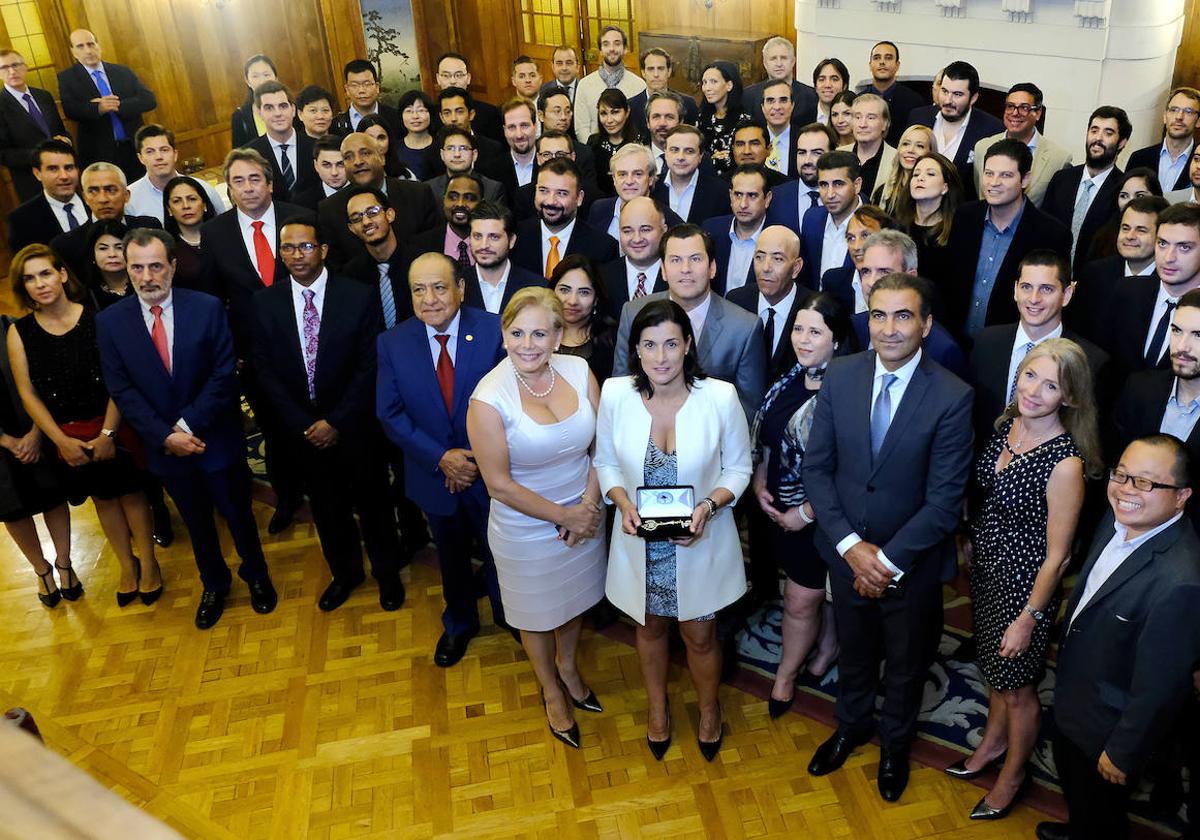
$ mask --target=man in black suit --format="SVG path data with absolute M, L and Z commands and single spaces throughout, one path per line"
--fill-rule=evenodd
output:
M 498 201 L 508 204 L 513 200 L 508 184 L 483 174 L 477 167 L 478 154 L 477 145 L 477 137 L 468 131 L 453 126 L 439 130 L 434 140 L 443 169 L 439 174 L 423 181 L 432 191 L 436 204 L 440 206 L 448 179 L 452 176 L 469 173 L 477 175 L 483 184 L 483 196 L 489 200 Z
M 1162 431 L 1172 434 L 1185 443 L 1194 464 L 1200 464 L 1200 389 L 1200 291 L 1194 290 L 1182 296 L 1174 312 L 1170 332 L 1170 370 L 1159 369 L 1140 371 L 1129 376 L 1112 412 L 1108 448 L 1111 461 L 1135 439 Z M 1193 504 L 1188 512 L 1193 524 L 1200 529 L 1200 505 Z
M 410 257 L 429 252 L 442 252 L 458 263 L 461 272 L 468 272 L 475 263 L 469 245 L 471 213 L 483 199 L 483 185 L 480 176 L 472 173 L 455 174 L 447 180 L 443 194 L 439 197 L 445 222 L 413 236 L 405 245 Z
M 796 144 L 803 123 L 792 124 L 795 111 L 791 87 L 786 80 L 775 80 L 765 84 L 761 96 L 761 115 L 751 114 L 752 118 L 764 126 L 767 132 L 765 139 L 764 162 L 770 170 L 780 176 L 772 188 L 785 181 L 797 179 Z
M 68 144 L 56 138 L 40 142 L 35 148 L 32 157 L 32 172 L 42 186 L 41 193 L 27 200 L 12 211 L 7 218 L 10 251 L 14 254 L 28 244 L 37 243 L 47 244 L 60 234 L 77 229 L 89 220 L 89 212 L 78 194 L 79 176 L 74 149 Z
M 38 195 L 42 185 L 32 172 L 34 148 L 44 140 L 53 138 L 72 143 L 52 94 L 47 91 L 27 85 L 26 78 L 28 68 L 22 55 L 13 49 L 0 51 L 0 77 L 5 85 L 0 97 L 0 164 L 8 167 L 19 202 L 24 202 Z
M 667 134 L 665 160 L 670 173 L 656 184 L 651 194 L 653 198 L 666 204 L 685 221 L 698 225 L 704 221 L 730 212 L 728 185 L 721 178 L 701 170 L 702 153 L 704 138 L 699 128 L 681 123 Z
M 1164 134 L 1162 142 L 1136 150 L 1129 156 L 1126 169 L 1148 168 L 1157 174 L 1162 189 L 1166 192 L 1186 189 L 1191 186 L 1188 169 L 1190 159 L 1196 146 L 1194 137 L 1200 115 L 1200 91 L 1193 87 L 1178 87 L 1170 92 L 1163 113 Z
M 731 148 L 731 153 L 735 167 L 754 165 L 762 167 L 768 193 L 776 187 L 786 182 L 786 176 L 777 169 L 766 165 L 772 153 L 772 143 L 769 129 L 757 123 L 744 123 L 735 127 Z M 733 170 L 727 175 L 732 180 Z M 773 88 L 771 99 L 775 99 Z
M 509 186 L 510 194 L 515 192 L 517 187 L 531 183 L 536 163 L 536 152 L 535 143 L 540 129 L 536 117 L 535 106 L 531 100 L 515 98 L 505 103 L 501 109 L 503 128 L 507 150 L 504 182 Z
M 1032 250 L 1044 248 L 1066 255 L 1070 249 L 1070 233 L 1065 227 L 1036 207 L 1025 195 L 1032 164 L 1032 155 L 1024 142 L 1005 139 L 988 149 L 981 181 L 984 199 L 962 205 L 957 212 L 949 246 L 955 264 L 960 266 L 971 280 L 957 284 L 957 288 L 941 290 L 950 328 L 964 341 L 988 325 L 1010 323 L 1017 319 L 1016 306 L 1008 292 L 1015 281 L 1020 260 Z
M 327 134 L 312 141 L 312 158 L 311 165 L 317 176 L 317 181 L 311 184 L 305 189 L 299 189 L 293 192 L 290 203 L 315 212 L 321 201 L 331 196 L 348 185 L 348 179 L 345 164 L 341 152 L 341 138 L 331 134 Z
M 511 256 L 513 263 L 547 279 L 561 258 L 577 253 L 588 257 L 598 264 L 609 262 L 617 257 L 617 243 L 610 236 L 577 218 L 579 207 L 584 197 L 579 172 L 573 161 L 566 158 L 554 158 L 538 168 L 535 185 L 534 204 L 537 216 L 520 223 L 515 247 Z
M 589 218 L 593 204 L 600 198 L 600 190 L 595 180 L 586 174 L 576 155 L 577 143 L 572 136 L 554 129 L 545 129 L 535 142 L 535 166 L 533 180 L 515 191 L 511 205 L 518 223 L 536 216 L 535 191 L 537 174 L 541 166 L 556 158 L 562 158 L 574 161 L 580 173 L 580 189 L 584 193 L 578 209 L 578 214 L 591 222 Z
M 666 157 L 666 147 L 667 137 L 674 128 L 684 122 L 685 109 L 683 99 L 677 94 L 671 91 L 660 91 L 649 94 L 646 107 L 646 120 L 655 171 L 660 183 L 670 175 Z
M 477 204 L 469 215 L 469 247 L 475 265 L 463 271 L 464 304 L 496 314 L 502 313 L 514 294 L 522 288 L 546 286 L 546 281 L 541 275 L 511 263 L 510 253 L 516 241 L 517 232 L 513 214 L 508 208 L 495 202 L 484 201 Z
M 296 462 L 301 483 L 307 495 L 321 547 L 334 579 L 319 598 L 318 607 L 327 612 L 340 607 L 363 580 L 362 551 L 364 546 L 379 587 L 380 606 L 387 611 L 399 610 L 406 596 L 399 574 L 399 543 L 392 506 L 388 503 L 386 465 L 379 457 L 381 438 L 375 417 L 376 339 L 380 326 L 374 292 L 363 284 L 329 273 L 324 266 L 325 245 L 321 241 L 315 217 L 292 217 L 280 225 L 279 250 L 288 274 L 254 297 L 254 363 L 263 392 L 280 416 L 289 454 Z
M 1116 199 L 1122 172 L 1116 165 L 1116 158 L 1125 147 L 1132 132 L 1132 125 L 1124 110 L 1111 106 L 1101 106 L 1092 113 L 1088 123 L 1085 163 L 1062 169 L 1052 177 L 1041 208 L 1069 229 L 1073 238 L 1071 258 L 1073 271 L 1079 271 L 1086 261 L 1093 238 L 1098 230 L 1110 221 L 1116 210 Z
M 378 76 L 374 63 L 365 59 L 353 59 L 343 67 L 344 88 L 349 104 L 347 110 L 335 116 L 328 132 L 341 138 L 358 130 L 358 124 L 363 117 L 374 114 L 383 120 L 395 143 L 405 132 L 401 116 L 396 109 L 380 101 L 381 90 Z
M 818 100 L 814 88 L 795 80 L 796 51 L 793 42 L 780 36 L 774 36 L 766 41 L 762 49 L 762 58 L 767 80 L 745 87 L 742 102 L 744 111 L 757 120 L 762 112 L 763 96 L 766 86 L 772 82 L 781 80 L 790 82 L 794 109 L 792 119 L 796 125 L 802 125 L 815 120 Z
M 710 218 L 700 225 L 713 239 L 716 251 L 717 272 L 712 285 L 718 294 L 726 295 L 739 288 L 754 287 L 756 243 L 764 228 L 766 214 L 772 196 L 767 187 L 767 169 L 760 165 L 740 165 L 733 173 L 728 194 L 733 213 Z M 755 131 L 764 131 L 760 126 L 752 126 Z
M 268 525 L 268 532 L 275 535 L 290 526 L 302 498 L 295 462 L 288 457 L 287 431 L 272 401 L 263 391 L 253 360 L 254 328 L 253 296 L 286 276 L 286 270 L 278 254 L 278 232 L 284 220 L 305 213 L 300 207 L 273 201 L 271 194 L 272 168 L 262 155 L 250 148 L 232 149 L 224 161 L 224 178 L 233 208 L 204 224 L 202 231 L 204 270 L 213 287 L 226 302 L 236 357 L 239 362 L 239 382 L 263 435 L 266 475 L 276 495 L 275 511 Z
M 575 161 L 585 182 L 594 181 L 597 176 L 594 153 L 590 146 L 576 139 L 573 128 L 573 103 L 564 91 L 554 87 L 545 87 L 537 99 L 537 116 L 541 129 L 541 136 L 551 131 L 561 132 L 570 139 Z
M 349 180 L 353 185 L 374 187 L 385 194 L 396 211 L 393 226 L 399 239 L 404 241 L 415 233 L 435 227 L 439 218 L 436 203 L 428 187 L 422 183 L 386 177 L 384 159 L 374 139 L 364 133 L 355 132 L 342 139 L 341 149 Z M 344 189 L 318 204 L 318 215 L 324 237 L 329 245 L 328 264 L 335 270 L 366 251 L 362 241 L 350 231 L 346 224 L 346 207 L 349 195 Z
M 926 101 L 913 90 L 896 80 L 900 66 L 900 52 L 897 45 L 890 41 L 881 41 L 873 45 L 869 59 L 869 70 L 873 81 L 859 88 L 859 92 L 872 92 L 883 98 L 887 104 L 891 118 L 887 141 L 893 147 L 897 146 L 904 130 L 909 124 L 909 117 L 912 111 L 925 105 Z
M 791 321 L 793 314 L 809 295 L 809 290 L 796 283 L 802 267 L 799 236 L 781 224 L 764 228 L 758 237 L 752 263 L 755 281 L 728 292 L 725 298 L 757 316 L 762 323 L 768 382 L 773 382 L 777 376 L 795 364 L 795 354 L 789 336 L 784 335 L 786 325 Z
M 1020 316 L 1019 323 L 986 327 L 977 334 L 970 357 L 970 383 L 974 388 L 975 441 L 977 449 L 984 448 L 993 436 L 995 420 L 1015 398 L 1017 370 L 1025 356 L 1038 345 L 1049 339 L 1062 337 L 1073 341 L 1079 345 L 1087 358 L 1101 412 L 1107 408 L 1108 400 L 1100 395 L 1106 390 L 1108 353 L 1063 326 L 1063 309 L 1071 303 L 1076 284 L 1069 281 L 1069 269 L 1064 256 L 1047 250 L 1034 250 L 1020 261 L 1014 296 Z
M 94 35 L 87 30 L 77 29 L 70 34 L 71 52 L 77 63 L 58 74 L 59 92 L 64 114 L 77 122 L 79 163 L 85 166 L 98 160 L 116 163 L 125 173 L 128 180 L 134 180 L 144 174 L 132 142 L 137 129 L 142 123 L 142 114 L 157 108 L 156 96 L 138 78 L 129 67 L 101 61 L 101 49 Z
M 464 55 L 454 52 L 446 52 L 439 56 L 435 64 L 435 80 L 440 93 L 452 88 L 461 89 L 464 102 L 474 113 L 471 118 L 475 133 L 480 134 L 498 144 L 503 142 L 502 122 L 498 109 L 489 103 L 471 98 L 467 92 L 471 84 L 472 77 L 467 59 Z M 437 99 L 440 105 L 443 100 L 439 92 Z M 452 122 L 443 118 L 443 123 L 448 125 Z
M 946 66 L 942 76 L 939 95 L 940 105 L 931 105 L 913 109 L 909 115 L 907 125 L 923 125 L 932 128 L 938 151 L 954 162 L 963 185 L 965 198 L 972 199 L 976 197 L 974 173 L 974 149 L 979 140 L 1004 131 L 1004 125 L 999 119 L 974 107 L 979 95 L 980 82 L 977 70 L 967 62 L 955 61 Z
M 157 219 L 147 216 L 130 216 L 125 213 L 129 193 L 124 172 L 113 163 L 97 162 L 88 166 L 80 176 L 84 201 L 93 218 L 74 229 L 57 235 L 50 243 L 55 252 L 61 257 L 78 277 L 85 277 L 94 259 L 86 246 L 91 225 L 96 221 L 107 220 L 120 220 L 129 228 L 162 228 Z
M 640 64 L 642 75 L 647 87 L 646 93 L 647 97 L 657 92 L 667 92 L 679 97 L 683 106 L 683 122 L 696 125 L 699 117 L 699 109 L 696 101 L 692 96 L 670 89 L 669 84 L 673 71 L 673 63 L 671 55 L 664 49 L 656 47 L 645 51 L 640 57 Z M 630 119 L 635 118 L 631 112 Z
M 661 270 L 660 243 L 668 227 L 662 207 L 648 197 L 633 197 L 622 208 L 618 224 L 620 248 L 625 255 L 602 265 L 600 269 L 607 294 L 610 316 L 618 321 L 625 303 L 648 294 L 667 291 L 668 286 Z
M 474 167 L 489 177 L 504 184 L 506 166 L 505 159 L 506 147 L 502 140 L 496 140 L 487 134 L 473 128 L 477 117 L 476 103 L 464 88 L 450 87 L 440 91 L 437 97 L 437 103 L 441 122 L 444 128 L 454 127 L 472 133 L 477 154 Z M 503 138 L 502 124 L 499 137 Z
M 909 747 L 914 736 L 927 671 L 936 653 L 941 627 L 941 582 L 952 578 L 957 567 L 953 535 L 958 524 L 972 460 L 971 389 L 921 352 L 921 342 L 932 326 L 932 286 L 924 279 L 895 273 L 877 282 L 870 295 L 872 351 L 832 360 L 819 394 L 803 466 L 803 481 L 817 512 L 816 546 L 829 568 L 840 646 L 836 733 L 816 750 L 808 770 L 819 777 L 839 768 L 857 747 L 869 741 L 875 729 L 873 717 L 883 655 L 885 696 L 878 725 L 882 743 L 878 775 L 879 794 L 888 802 L 898 801 L 907 784 Z
M 567 45 L 560 45 L 555 48 L 552 54 L 551 63 L 554 78 L 543 85 L 539 91 L 539 96 L 549 91 L 561 91 L 567 94 L 570 102 L 574 102 L 575 91 L 580 77 L 581 62 L 574 47 Z
M 1159 745 L 1193 688 L 1193 674 L 1200 659 L 1200 625 L 1194 613 L 1200 598 L 1200 539 L 1184 514 L 1193 478 L 1185 447 L 1174 436 L 1157 433 L 1134 441 L 1124 451 L 1106 486 L 1111 513 L 1102 521 L 1068 604 L 1060 643 L 1053 710 L 1057 729 L 1053 753 L 1068 810 L 1069 823 L 1043 822 L 1036 829 L 1039 840 L 1106 840 L 1130 837 L 1127 802 L 1151 753 Z
M 313 158 L 313 142 L 304 131 L 296 131 L 294 103 L 289 89 L 278 81 L 268 81 L 256 88 L 254 94 L 254 109 L 266 127 L 265 133 L 254 139 L 247 147 L 255 149 L 271 164 L 273 172 L 272 194 L 275 201 L 292 202 L 293 194 L 316 187 L 318 180 L 316 172 L 309 163 Z
M 845 228 L 845 240 L 851 264 L 838 266 L 828 269 L 821 277 L 817 290 L 826 292 L 838 299 L 851 317 L 867 311 L 867 299 L 869 290 L 864 287 L 860 272 L 863 266 L 867 241 L 871 235 L 881 230 L 899 230 L 899 224 L 875 205 L 863 204 L 850 217 Z M 935 298 L 934 309 L 935 324 L 944 317 Z M 877 275 L 876 280 L 895 270 L 912 273 L 901 265 Z

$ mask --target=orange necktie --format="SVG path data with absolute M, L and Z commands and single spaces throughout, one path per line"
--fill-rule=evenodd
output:
M 546 266 L 544 276 L 547 280 L 550 279 L 552 272 L 561 260 L 561 258 L 558 247 L 560 240 L 555 236 L 549 237 L 550 246 L 550 251 L 546 261 Z
M 262 229 L 265 224 L 261 221 L 256 221 L 251 224 L 254 230 L 253 241 L 257 268 L 264 286 L 269 287 L 273 284 L 275 265 L 275 257 L 271 250 L 270 245 Z

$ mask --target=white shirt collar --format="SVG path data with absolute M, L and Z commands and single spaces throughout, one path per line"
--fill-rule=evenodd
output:
M 240 208 L 236 208 L 236 213 L 240 228 L 244 231 L 253 232 L 253 226 L 254 222 L 259 221 L 263 222 L 265 228 L 274 228 L 275 224 L 275 209 L 273 201 L 259 219 L 253 219 L 243 212 Z
M 1137 276 L 1149 276 L 1155 273 L 1156 268 L 1155 261 L 1151 260 L 1140 272 L 1132 272 L 1129 262 L 1126 260 L 1124 263 L 1124 276 L 1128 277 Z
M 437 335 L 448 335 L 452 337 L 450 343 L 455 343 L 457 337 L 461 315 L 461 306 L 445 330 L 440 332 L 427 324 L 425 326 L 428 340 L 432 343 Z
M 923 353 L 923 349 L 919 348 L 916 354 L 906 363 L 900 368 L 894 371 L 888 371 L 884 366 L 877 352 L 875 356 L 874 378 L 879 379 L 889 373 L 893 374 L 907 386 L 920 362 Z
M 4 86 L 7 91 L 15 98 L 24 105 L 23 97 L 28 94 L 31 95 L 31 92 L 27 85 L 26 91 L 19 91 L 6 83 Z
M 1063 326 L 1060 318 L 1058 325 L 1048 334 L 1040 339 L 1031 338 L 1026 331 L 1023 323 L 1018 322 L 1016 333 L 1013 346 L 1014 351 L 1018 348 L 1022 348 L 1031 341 L 1035 346 L 1050 339 L 1062 337 L 1063 331 Z
M 152 304 L 160 307 L 164 315 L 169 311 L 173 311 L 173 291 L 169 291 L 166 298 L 158 304 Z M 138 295 L 137 299 L 143 313 L 143 318 L 148 319 L 154 317 L 150 310 L 152 305 L 147 303 Z
M 272 149 L 277 150 L 285 143 L 288 145 L 289 149 L 296 149 L 296 132 L 294 126 L 290 135 L 285 141 L 277 141 L 268 134 L 267 137 Z
M 793 283 L 787 295 L 774 305 L 770 304 L 760 291 L 758 298 L 758 316 L 764 320 L 767 309 L 774 309 L 777 317 L 776 340 L 778 341 L 783 324 L 782 318 L 786 318 L 797 295 L 797 284 Z
M 1174 524 L 1184 515 L 1181 510 L 1167 521 L 1136 537 L 1128 539 L 1128 528 L 1114 519 L 1114 538 L 1122 549 L 1131 552 Z
M 305 287 L 289 275 L 293 299 L 297 306 L 303 306 L 303 291 L 307 289 L 312 291 L 316 307 L 321 308 L 327 284 L 328 272 L 324 267 L 319 276 L 309 286 Z

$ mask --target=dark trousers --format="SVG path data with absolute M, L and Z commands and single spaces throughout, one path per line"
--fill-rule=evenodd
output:
M 363 576 L 362 549 L 364 544 L 376 580 L 388 580 L 398 575 L 400 548 L 394 515 L 388 496 L 386 463 L 373 453 L 343 442 L 322 451 L 302 441 L 293 441 L 293 451 L 310 507 L 323 553 L 335 580 L 352 582 Z
M 427 541 L 429 530 L 426 525 L 424 515 L 419 507 L 406 495 L 404 474 L 404 454 L 402 449 L 386 439 L 380 430 L 379 437 L 392 473 L 391 486 L 391 498 L 394 506 L 403 544 L 410 552 Z M 409 561 L 407 556 L 402 559 L 401 566 Z
M 246 366 L 239 373 L 239 382 L 249 404 L 259 429 L 263 436 L 264 461 L 268 480 L 277 498 L 276 509 L 291 511 L 298 507 L 301 501 L 301 478 L 295 458 L 289 456 L 292 436 L 271 404 L 259 388 L 254 371 Z
M 1130 777 L 1125 785 L 1115 785 L 1106 781 L 1097 770 L 1098 757 L 1089 756 L 1067 737 L 1058 733 L 1053 742 L 1055 764 L 1068 808 L 1068 819 L 1072 840 L 1123 840 L 1130 836 L 1130 826 L 1126 807 L 1133 783 Z
M 905 580 L 906 586 L 879 599 L 865 598 L 854 591 L 851 579 L 837 572 L 830 574 L 833 597 L 833 608 L 839 644 L 839 690 L 836 706 L 836 717 L 840 728 L 864 739 L 871 734 L 876 695 L 880 684 L 880 662 L 885 664 L 883 678 L 884 700 L 880 716 L 879 731 L 883 748 L 890 751 L 907 751 L 915 732 L 917 716 L 920 711 L 926 676 L 935 656 L 941 628 L 941 588 L 937 580 Z
M 188 529 L 195 559 L 205 589 L 228 593 L 232 578 L 222 552 L 214 517 L 214 508 L 219 512 L 229 528 L 241 563 L 237 574 L 246 582 L 268 577 L 268 572 L 251 506 L 251 476 L 244 460 L 225 469 L 213 472 L 196 471 L 185 475 L 162 476 L 163 485 L 174 501 L 181 517 Z
M 494 561 L 488 548 L 487 532 L 489 511 L 489 499 L 475 494 L 457 494 L 458 503 L 457 510 L 448 516 L 428 514 L 429 526 L 438 553 L 445 607 L 442 618 L 444 628 L 447 634 L 454 636 L 475 632 L 480 627 L 471 558 L 473 547 L 481 554 L 493 616 L 497 626 L 505 625 Z

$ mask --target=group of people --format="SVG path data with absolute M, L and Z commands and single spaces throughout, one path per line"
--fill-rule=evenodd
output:
M 319 86 L 291 92 L 265 54 L 245 61 L 246 102 L 233 113 L 222 189 L 179 173 L 174 132 L 140 118 L 156 101 L 130 68 L 104 61 L 90 31 L 70 34 L 76 65 L 60 74 L 63 111 L 79 125 L 73 141 L 51 97 L 27 85 L 21 54 L 0 50 L 6 90 L 0 150 L 25 201 L 8 217 L 13 295 L 30 313 L 6 322 L 6 399 L 0 400 L 0 518 L 32 567 L 47 608 L 84 594 L 71 563 L 69 506 L 90 497 L 120 566 L 117 604 L 154 603 L 163 590 L 154 547 L 170 541 L 163 489 L 187 527 L 203 587 L 195 625 L 209 629 L 220 619 L 233 578 L 217 537 L 214 509 L 229 526 L 254 610 L 270 613 L 277 601 L 254 518 L 240 398 L 250 403 L 277 502 L 267 532 L 284 532 L 306 497 L 332 578 L 317 605 L 335 611 L 365 579 L 364 551 L 385 611 L 404 605 L 400 568 L 431 539 L 437 550 L 445 608 L 435 664 L 454 666 L 480 628 L 478 598 L 486 591 L 495 623 L 518 637 L 535 671 L 552 736 L 579 747 L 577 711 L 603 712 L 575 657 L 585 613 L 609 604 L 633 619 L 647 702 L 647 748 L 660 760 L 672 744 L 668 646 L 677 627 L 699 701 L 698 750 L 712 761 L 725 734 L 718 694 L 729 615 L 743 603 L 783 597 L 782 652 L 768 707 L 773 718 L 790 710 L 798 674 L 838 667 L 837 732 L 816 750 L 808 772 L 826 775 L 878 733 L 881 798 L 902 797 L 926 676 L 942 636 L 941 586 L 967 556 L 979 668 L 990 692 L 988 722 L 975 751 L 946 771 L 963 779 L 1001 768 L 971 818 L 1002 819 L 1026 789 L 1042 711 L 1037 689 L 1060 612 L 1055 753 L 1071 823 L 1039 825 L 1040 838 L 1126 836 L 1128 791 L 1172 731 L 1196 779 L 1200 625 L 1187 611 L 1200 591 L 1192 460 L 1200 449 L 1200 91 L 1180 86 L 1165 97 L 1162 140 L 1116 165 L 1133 131 L 1124 109 L 1102 105 L 1088 119 L 1082 163 L 1039 131 L 1048 107 L 1035 83 L 1011 85 L 1001 120 L 976 108 L 981 79 L 969 62 L 953 61 L 936 75 L 931 98 L 898 81 L 900 48 L 886 40 L 871 47 L 869 82 L 856 92 L 841 59 L 822 59 L 807 85 L 796 80 L 794 45 L 774 37 L 762 49 L 767 80 L 745 87 L 736 66 L 717 61 L 702 71 L 700 103 L 670 88 L 672 56 L 658 48 L 640 56 L 641 77 L 626 67 L 627 34 L 610 25 L 598 37 L 601 66 L 585 76 L 573 47 L 556 48 L 550 82 L 526 55 L 512 62 L 513 98 L 497 108 L 472 96 L 468 59 L 448 52 L 436 61 L 436 97 L 416 89 L 385 105 L 373 63 L 352 60 L 342 72 L 347 108 Z M 1083 564 L 1063 612 L 1061 582 L 1074 560 Z M 56 557 L 44 558 L 33 516 L 49 529 Z

